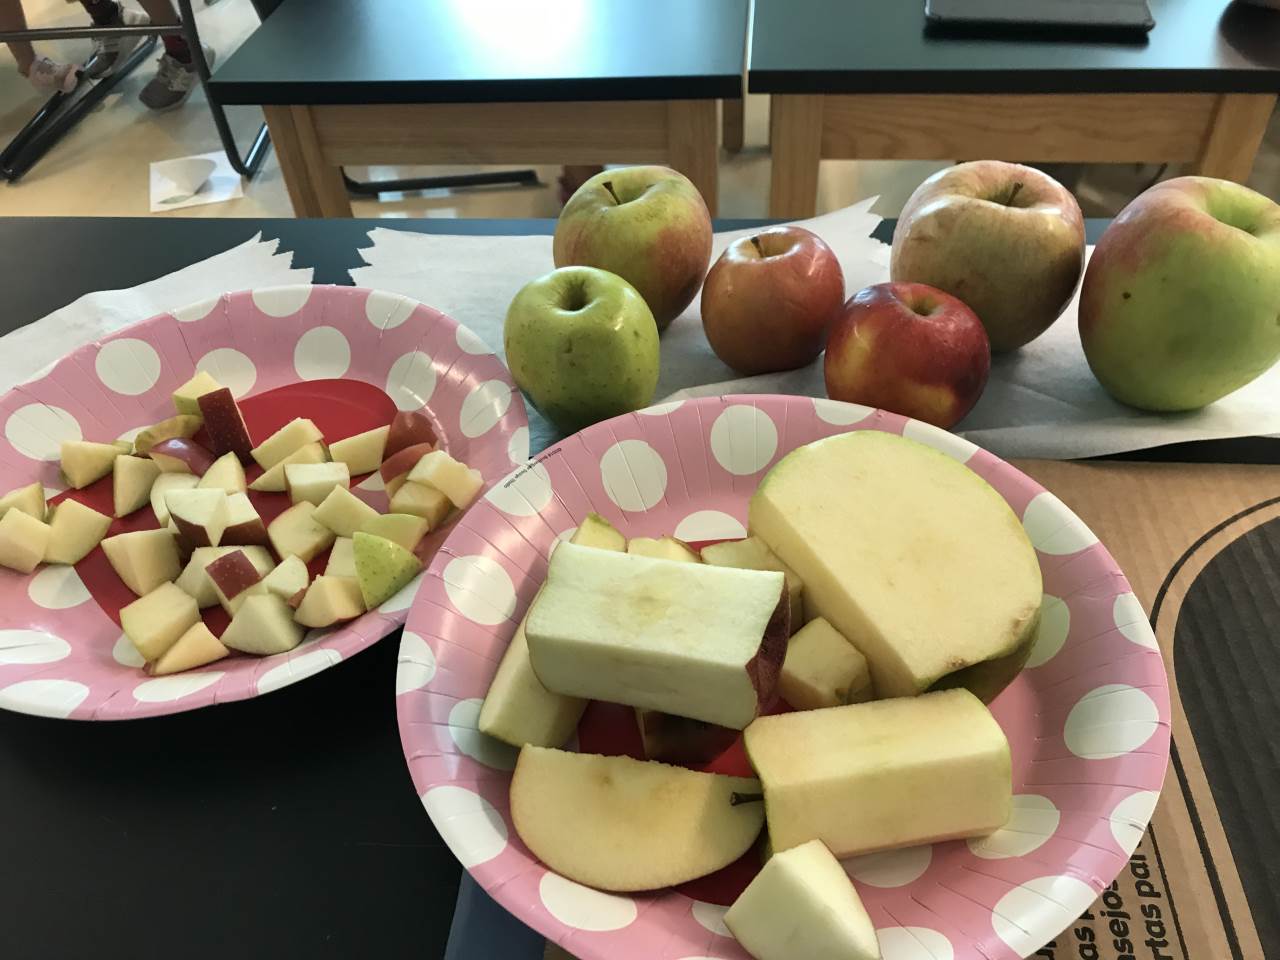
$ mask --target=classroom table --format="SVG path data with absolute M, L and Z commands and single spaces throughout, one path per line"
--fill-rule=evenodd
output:
M 222 104 L 262 105 L 297 216 L 352 216 L 342 166 L 378 164 L 535 164 L 667 163 L 691 177 L 715 214 L 717 174 L 717 100 L 742 98 L 748 0 L 689 3 L 685 0 L 555 0 L 547 4 L 478 0 L 454 3 L 405 3 L 394 0 L 286 0 L 213 75 L 209 95 Z
M 823 159 L 894 160 L 960 160 L 995 158 L 1012 161 L 1187 163 L 1193 173 L 1246 181 L 1280 89 L 1280 11 L 1224 0 L 1148 0 L 1157 24 L 1144 42 L 1065 42 L 1060 40 L 951 38 L 925 31 L 924 0 L 755 0 L 747 91 L 771 95 L 771 217 L 803 218 L 814 214 L 819 162 Z

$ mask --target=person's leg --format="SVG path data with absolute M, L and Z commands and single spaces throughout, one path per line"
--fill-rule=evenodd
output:
M 24 41 L 11 41 L 6 44 L 14 56 L 20 74 L 28 78 L 34 88 L 42 94 L 61 92 L 67 93 L 74 89 L 78 81 L 74 65 L 61 63 L 42 56 L 37 56 L 31 43 Z M 0 0 L 0 29 L 17 31 L 29 29 L 20 0 Z
M 93 49 L 93 54 L 86 65 L 86 74 L 94 79 L 107 75 L 120 63 L 126 60 L 143 38 L 139 36 L 95 38 Z M 97 26 L 144 25 L 150 22 L 145 14 L 125 7 L 119 0 L 81 0 L 81 4 Z
M 0 0 L 0 30 L 9 31 L 23 31 L 29 29 L 20 0 Z M 19 73 L 25 77 L 29 75 L 36 56 L 32 44 L 26 41 L 9 41 L 7 45 L 16 60 Z
M 192 57 L 192 53 L 183 34 L 164 35 L 165 54 L 161 57 L 156 75 L 141 92 L 140 98 L 145 105 L 154 110 L 165 110 L 179 106 L 200 80 Z M 138 0 L 153 22 L 159 24 L 167 24 L 181 22 L 171 0 Z M 207 45 L 202 45 L 206 62 L 211 66 L 215 56 L 213 49 Z

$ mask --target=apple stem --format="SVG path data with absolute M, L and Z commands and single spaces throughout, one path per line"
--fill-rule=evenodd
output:
M 615 192 L 611 181 L 605 181 L 602 185 L 610 195 L 616 204 L 621 205 L 621 202 Z
M 1004 206 L 1012 206 L 1014 200 L 1024 185 L 1022 181 L 1019 181 L 1014 183 L 1010 193 L 1004 202 Z
M 745 793 L 731 792 L 730 799 L 731 806 L 734 806 L 762 801 L 764 798 L 762 793 Z
M 751 236 L 750 241 L 757 251 L 757 252 L 763 259 L 764 255 L 760 241 L 759 236 Z

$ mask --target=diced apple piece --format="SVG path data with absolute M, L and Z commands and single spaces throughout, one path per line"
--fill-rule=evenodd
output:
M 119 534 L 102 540 L 101 545 L 112 567 L 124 583 L 136 594 L 141 596 L 150 592 L 163 583 L 174 580 L 178 577 L 181 567 L 176 537 L 165 529 L 152 529 Z
M 406 473 L 384 482 L 384 491 L 389 500 L 398 492 L 407 480 L 408 474 Z
M 212 452 L 218 456 L 232 451 L 243 461 L 249 459 L 253 444 L 241 412 L 229 387 L 201 394 L 197 400 L 204 420 L 204 428 L 212 446 Z
M 295 614 L 295 620 L 304 627 L 319 628 L 360 616 L 365 610 L 359 585 L 355 579 L 322 575 L 317 577 L 308 588 Z
M 428 531 L 428 522 L 423 518 L 415 515 L 396 513 L 391 513 L 370 518 L 359 531 L 390 540 L 412 552 Z
M 156 660 L 175 644 L 178 639 L 201 618 L 194 599 L 172 583 L 163 582 L 120 610 L 120 620 L 123 631 L 143 658 L 148 661 Z
M 456 507 L 463 510 L 473 501 L 483 487 L 483 477 L 479 472 L 456 460 L 443 450 L 436 450 L 423 457 L 409 474 L 409 481 L 428 485 L 445 494 Z
M 355 578 L 356 574 L 355 570 L 353 546 L 355 542 L 349 537 L 338 537 L 332 546 L 324 573 L 327 576 L 349 577 Z
M 729 541 L 710 545 L 701 549 L 702 562 L 715 565 L 747 569 L 782 571 L 785 575 L 791 614 L 792 631 L 798 630 L 805 623 L 803 596 L 803 585 L 799 576 L 782 562 L 759 537 L 750 536 L 743 540 Z
M 294 505 L 275 518 L 268 527 L 268 537 L 278 556 L 284 559 L 291 555 L 298 556 L 304 563 L 308 563 L 331 545 L 336 536 L 332 531 L 314 519 L 315 506 L 311 502 L 304 501 Z
M 194 598 L 201 610 L 219 603 L 219 596 L 207 574 L 207 567 L 217 559 L 238 550 L 242 551 L 253 564 L 261 578 L 271 572 L 275 565 L 270 553 L 265 547 L 251 546 L 240 547 L 232 546 L 199 547 L 193 551 L 189 561 L 176 581 L 177 585 Z
M 571 537 L 571 542 L 581 545 L 622 552 L 627 550 L 628 540 L 610 522 L 598 513 L 592 512 L 587 515 Z
M 421 458 L 434 450 L 434 444 L 423 443 L 407 447 L 388 457 L 382 464 L 380 468 L 380 476 L 384 482 L 384 486 L 389 484 L 394 480 L 408 475 Z
M 759 718 L 747 728 L 744 741 L 748 757 L 763 785 L 770 837 L 777 852 L 820 838 L 840 858 L 878 850 L 989 834 L 1003 825 L 1010 815 L 1012 786 L 1009 745 L 1002 730 L 980 700 L 963 687 L 926 694 Z M 922 798 L 937 798 L 942 802 L 921 802 Z
M 565 543 L 551 555 L 546 583 L 532 605 L 526 629 L 532 665 L 542 683 L 552 692 L 643 707 L 740 730 L 755 718 L 760 706 L 772 698 L 786 647 L 789 617 L 783 574 L 775 571 L 756 571 L 668 561 Z
M 175 438 L 191 438 L 198 432 L 203 422 L 201 416 L 180 414 L 166 419 L 141 431 L 134 439 L 131 452 L 139 456 L 146 455 L 158 443 L 164 440 Z
M 296 418 L 282 427 L 251 451 L 251 455 L 264 470 L 268 470 L 305 445 L 323 440 L 323 434 L 310 419 Z
M 198 489 L 176 490 L 167 494 L 166 501 L 172 520 L 177 524 L 180 543 L 190 549 L 203 546 L 218 546 L 228 519 L 227 494 L 221 489 Z
M 315 519 L 331 529 L 340 537 L 350 538 L 370 520 L 378 516 L 378 512 L 345 487 L 335 486 L 317 508 L 315 515 Z
M 438 443 L 438 438 L 430 419 L 420 411 L 401 411 L 394 416 L 389 426 L 383 457 L 388 458 L 409 447 L 427 445 L 434 448 Z
M 112 444 L 86 441 L 66 441 L 61 444 L 60 455 L 61 472 L 72 488 L 83 489 L 112 472 L 116 457 L 121 456 L 121 450 Z
M 522 748 L 510 784 L 511 819 L 520 838 L 537 858 L 561 876 L 600 890 L 626 892 L 652 890 L 687 882 L 721 869 L 747 852 L 761 831 L 764 815 L 761 803 L 733 803 L 734 794 L 759 794 L 759 782 L 619 756 L 581 754 L 529 745 Z
M 42 483 L 37 481 L 23 487 L 17 488 L 0 497 L 0 516 L 12 509 L 19 510 L 38 520 L 44 521 L 46 514 L 46 499 Z
M 196 622 L 163 653 L 155 660 L 147 664 L 146 669 L 150 675 L 161 676 L 177 673 L 207 665 L 227 656 L 230 652 L 203 622 Z
M 739 737 L 740 731 L 688 718 L 641 708 L 635 708 L 637 726 L 640 733 L 646 758 L 670 763 L 687 764 L 707 763 L 728 749 Z
M 117 518 L 126 516 L 148 504 L 153 483 L 160 474 L 160 469 L 152 459 L 127 455 L 122 455 L 117 458 L 113 473 L 113 501 L 114 513 Z
M 676 538 L 667 536 L 660 538 L 648 538 L 640 537 L 630 539 L 627 545 L 627 552 L 631 554 L 675 561 L 697 563 L 701 561 L 697 553 L 686 544 Z
M 779 681 L 779 691 L 785 701 L 797 710 L 811 710 L 865 701 L 871 698 L 872 688 L 868 666 L 865 657 L 823 618 L 817 617 L 791 636 Z
M 191 439 L 179 438 L 171 438 L 159 442 L 150 448 L 148 455 L 164 473 L 194 474 L 198 477 L 203 475 L 212 465 L 215 459 L 213 454 L 205 447 Z
M 24 574 L 31 573 L 44 558 L 51 536 L 50 526 L 20 510 L 9 510 L 0 520 L 0 565 Z
M 170 515 L 167 503 L 167 495 L 171 492 L 195 489 L 200 479 L 192 474 L 182 473 L 161 473 L 153 482 L 150 494 L 150 503 L 158 524 L 162 527 L 167 527 L 170 521 Z
M 309 502 L 318 507 L 334 488 L 349 488 L 350 476 L 345 463 L 326 462 L 313 464 L 290 464 L 285 467 L 286 488 L 293 503 Z
M 227 497 L 227 525 L 223 532 L 221 543 L 229 545 L 259 545 L 264 546 L 269 543 L 266 527 L 256 509 L 245 493 L 234 493 Z
M 222 635 L 221 640 L 226 647 L 246 653 L 265 656 L 287 652 L 297 646 L 304 636 L 304 628 L 293 620 L 293 609 L 283 600 L 273 594 L 266 593 L 247 597 Z
M 377 471 L 382 462 L 389 432 L 389 426 L 383 426 L 338 441 L 330 445 L 330 456 L 333 461 L 346 463 L 352 477 Z
M 249 485 L 250 490 L 261 492 L 282 492 L 286 490 L 285 470 L 289 465 L 306 463 L 307 464 L 321 463 L 327 460 L 326 449 L 322 443 L 316 442 L 307 445 L 294 452 L 265 472 Z
M 212 584 L 219 603 L 233 616 L 240 605 L 236 600 L 242 600 L 245 593 L 261 582 L 262 578 L 255 566 L 242 550 L 235 550 L 219 557 L 207 565 L 206 570 L 207 577 Z
M 50 535 L 45 550 L 44 560 L 49 563 L 70 564 L 78 563 L 98 545 L 109 530 L 112 519 L 72 499 L 62 500 L 54 509 L 49 520 Z
M 389 508 L 393 513 L 408 514 L 419 516 L 426 520 L 429 530 L 437 529 L 447 518 L 454 506 L 447 496 L 434 488 L 420 483 L 406 481 L 401 483 L 390 499 Z
M 175 391 L 172 396 L 174 406 L 177 414 L 200 415 L 201 411 L 198 401 L 200 396 L 221 389 L 221 385 L 209 374 L 204 371 L 199 371 L 194 376 Z
M 880 960 L 881 954 L 874 925 L 844 869 L 822 842 L 815 840 L 771 856 L 762 869 L 724 915 L 724 922 L 741 945 L 757 960 Z
M 215 460 L 202 476 L 198 485 L 202 489 L 220 489 L 228 494 L 243 493 L 248 489 L 244 469 L 235 453 L 228 452 Z
M 413 553 L 393 541 L 358 531 L 353 537 L 353 550 L 358 582 L 366 609 L 373 609 L 388 599 L 411 581 L 421 571 L 421 562 Z
M 304 562 L 296 556 L 290 556 L 286 558 L 261 580 L 264 591 L 274 594 L 287 601 L 300 592 L 307 589 L 310 578 L 309 570 Z
M 133 442 L 128 440 L 119 439 L 111 442 L 111 445 L 115 447 L 121 454 L 133 454 L 134 450 L 134 446 Z

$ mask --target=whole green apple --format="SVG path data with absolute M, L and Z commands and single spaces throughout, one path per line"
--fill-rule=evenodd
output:
M 894 231 L 890 271 L 893 282 L 926 283 L 958 298 L 977 314 L 986 329 L 993 352 L 1014 350 L 1039 336 L 1061 315 L 1075 291 L 1082 270 L 1085 244 L 1083 218 L 1076 200 L 1067 189 L 1042 171 L 1018 164 L 987 160 L 959 164 L 932 175 L 915 190 L 903 210 Z
M 560 213 L 552 245 L 555 266 L 588 265 L 615 273 L 636 288 L 650 308 L 660 331 L 665 329 L 693 300 L 707 271 L 712 247 L 712 225 L 704 200 L 692 182 L 676 171 L 662 166 L 638 166 L 603 171 L 585 182 L 573 195 Z
M 563 267 L 525 285 L 511 302 L 504 322 L 504 341 L 508 364 L 518 385 L 527 392 L 538 409 L 562 431 L 570 433 L 596 422 L 644 407 L 651 402 L 659 375 L 659 339 L 652 313 L 639 293 L 621 277 L 593 267 Z
M 1079 331 L 1088 363 L 1103 387 L 1120 401 L 1149 411 L 1178 411 L 1200 408 L 1247 384 L 1269 368 L 1280 356 L 1280 205 L 1237 183 L 1201 177 L 1181 177 L 1152 186 L 1123 209 L 1097 244 L 1086 271 L 1079 307 Z

